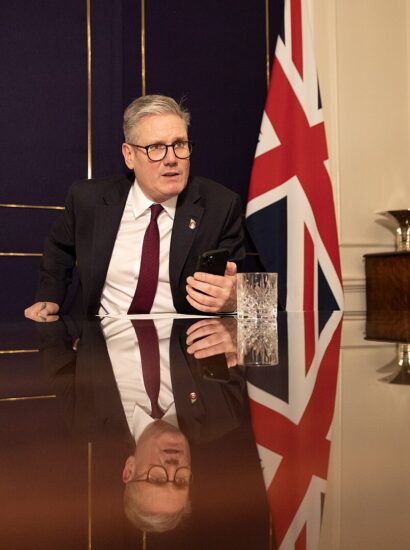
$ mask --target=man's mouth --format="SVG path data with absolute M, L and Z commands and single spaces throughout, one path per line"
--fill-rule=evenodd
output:
M 162 174 L 162 175 L 166 177 L 174 177 L 179 176 L 179 172 L 177 171 L 168 171 Z

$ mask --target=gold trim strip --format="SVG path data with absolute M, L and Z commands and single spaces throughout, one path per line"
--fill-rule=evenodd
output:
M 52 394 L 49 395 L 32 396 L 12 397 L 4 398 L 0 398 L 0 402 L 6 402 L 8 401 L 13 402 L 29 400 L 51 399 L 57 398 L 56 397 L 56 395 Z
M 146 95 L 146 72 L 145 49 L 145 0 L 141 0 L 141 76 L 142 96 Z
M 91 37 L 91 0 L 87 0 L 87 76 L 87 176 L 89 180 L 92 176 L 92 60 Z
M 66 208 L 63 206 L 58 206 L 40 205 L 36 205 L 16 204 L 0 203 L 0 207 L 7 208 L 11 208 L 32 209 L 44 209 L 59 210 L 63 210 Z
M 265 0 L 265 23 L 266 45 L 266 70 L 267 84 L 267 88 L 269 88 L 270 76 L 270 46 L 269 35 L 270 31 L 269 24 L 269 0 Z
M 87 461 L 88 483 L 88 541 L 88 550 L 92 550 L 92 442 L 88 442 L 87 451 Z
M 13 256 L 20 257 L 40 257 L 44 254 L 40 253 L 29 253 L 9 252 L 0 252 L 0 256 L 15 257 Z
M 3 354 L 12 354 L 31 353 L 35 353 L 41 351 L 38 349 L 16 349 L 14 350 L 0 350 L 0 355 Z

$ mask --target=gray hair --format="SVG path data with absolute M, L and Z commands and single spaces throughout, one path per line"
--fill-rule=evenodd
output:
M 173 114 L 181 118 L 188 129 L 190 121 L 190 113 L 183 107 L 182 102 L 178 104 L 173 98 L 161 95 L 145 95 L 134 100 L 126 109 L 124 113 L 123 124 L 124 137 L 126 142 L 132 142 L 132 135 L 138 124 L 144 117 L 167 114 Z
M 156 514 L 152 512 L 147 513 L 141 510 L 138 498 L 138 491 L 134 484 L 127 483 L 125 487 L 124 496 L 124 511 L 127 518 L 134 527 L 143 531 L 150 532 L 164 532 L 176 528 L 183 518 L 187 517 L 191 512 L 191 503 L 189 499 L 184 507 L 175 513 L 167 514 Z

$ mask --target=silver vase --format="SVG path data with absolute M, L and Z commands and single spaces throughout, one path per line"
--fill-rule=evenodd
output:
M 399 252 L 410 252 L 410 209 L 406 209 L 404 210 L 391 210 L 380 213 L 391 221 L 394 225 L 395 232 L 396 238 L 396 250 Z

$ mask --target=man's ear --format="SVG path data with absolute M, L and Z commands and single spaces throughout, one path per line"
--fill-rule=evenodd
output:
M 135 463 L 135 457 L 133 456 L 129 456 L 126 460 L 123 471 L 122 477 L 123 483 L 127 483 L 132 479 L 134 475 Z
M 126 166 L 131 170 L 133 170 L 134 166 L 134 160 L 132 147 L 126 143 L 122 143 L 122 152 L 125 162 Z

